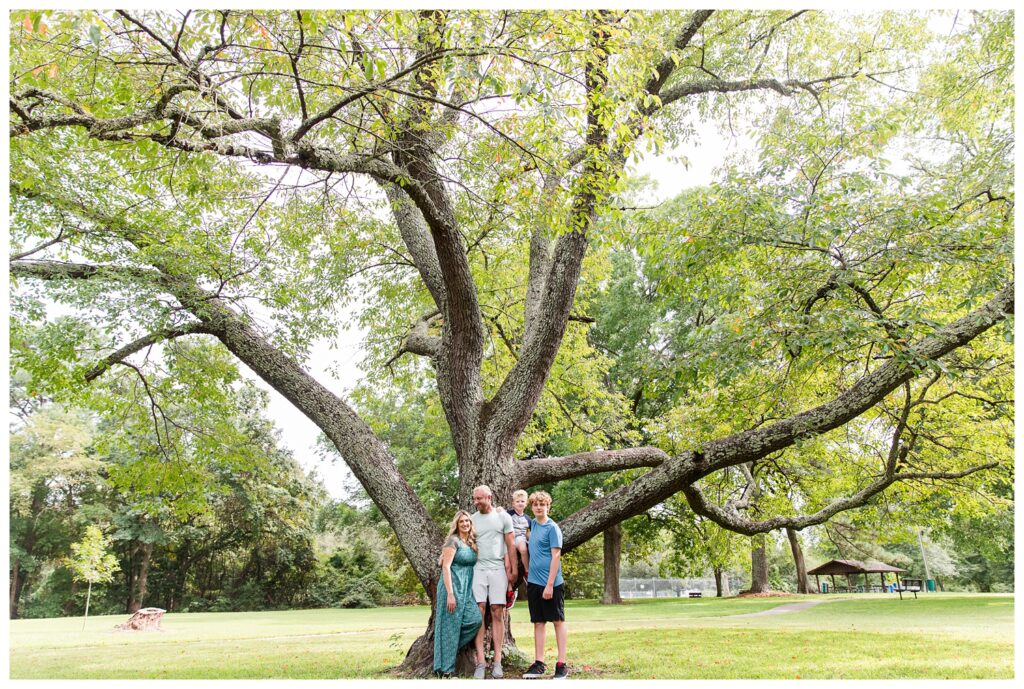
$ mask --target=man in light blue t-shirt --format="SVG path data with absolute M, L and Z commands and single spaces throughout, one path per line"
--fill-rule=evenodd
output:
M 483 618 L 489 603 L 491 610 L 492 641 L 494 654 L 491 670 L 493 678 L 503 678 L 503 669 L 501 664 L 502 648 L 505 632 L 506 595 L 508 584 L 516 575 L 516 566 L 509 554 L 514 552 L 513 527 L 509 513 L 496 511 L 492 504 L 492 492 L 488 486 L 482 484 L 473 490 L 473 500 L 478 511 L 471 516 L 475 530 L 478 552 L 473 578 L 473 593 Z M 484 680 L 486 671 L 484 643 L 485 628 L 482 624 L 475 639 L 476 663 L 474 678 Z

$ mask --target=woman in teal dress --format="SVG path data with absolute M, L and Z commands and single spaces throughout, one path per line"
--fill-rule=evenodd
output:
M 434 636 L 434 673 L 443 676 L 453 675 L 459 649 L 473 640 L 482 621 L 479 609 L 472 594 L 473 568 L 477 559 L 477 549 L 475 532 L 470 514 L 462 509 L 456 514 L 441 553 L 442 576 L 437 585 Z

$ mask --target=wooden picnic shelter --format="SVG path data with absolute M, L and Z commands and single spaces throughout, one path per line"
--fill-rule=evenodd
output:
M 901 587 L 899 573 L 907 570 L 882 563 L 873 561 L 865 562 L 853 560 L 831 560 L 807 572 L 815 576 L 819 593 L 821 591 L 820 576 L 825 575 L 831 578 L 833 591 L 839 591 L 835 579 L 836 575 L 845 576 L 849 591 L 854 591 L 853 577 L 857 575 L 864 575 L 864 592 L 870 591 L 868 575 L 876 573 L 880 574 L 881 591 L 885 591 L 885 573 L 895 573 L 897 587 Z

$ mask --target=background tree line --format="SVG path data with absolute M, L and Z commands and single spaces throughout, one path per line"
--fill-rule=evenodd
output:
M 173 433 L 162 440 L 153 415 L 169 411 L 131 393 L 125 379 L 95 388 L 94 404 L 111 403 L 123 426 L 85 408 L 64 405 L 39 392 L 29 371 L 37 363 L 31 336 L 14 340 L 14 365 L 11 387 L 11 532 L 10 609 L 14 617 L 43 617 L 81 614 L 86 595 L 67 567 L 70 547 L 90 525 L 101 525 L 113 539 L 121 568 L 114 582 L 96 590 L 93 614 L 121 613 L 152 605 L 174 611 L 218 611 L 308 607 L 358 607 L 423 602 L 422 589 L 380 512 L 353 485 L 349 501 L 332 500 L 317 475 L 304 472 L 265 416 L 266 394 L 239 375 L 229 359 L 185 374 L 184 363 L 200 361 L 197 351 L 178 350 L 164 364 L 185 383 L 176 393 L 183 400 L 203 392 L 206 403 L 176 409 Z M 806 557 L 815 562 L 831 558 L 877 559 L 923 573 L 917 529 L 928 529 L 926 548 L 931 572 L 945 590 L 1005 591 L 1013 589 L 1013 484 L 998 475 L 978 489 L 975 501 L 957 501 L 949 490 L 917 492 L 912 501 L 874 504 L 807 531 Z M 715 577 L 721 594 L 738 593 L 722 587 L 723 578 L 751 582 L 751 538 L 727 531 L 672 501 L 658 509 L 625 522 L 617 536 L 619 557 L 608 560 L 607 533 L 566 555 L 565 568 L 569 597 L 618 600 L 618 577 Z M 366 388 L 358 397 L 440 525 L 457 499 L 454 452 L 443 426 L 431 422 L 430 396 L 413 394 L 399 407 L 378 404 Z M 783 533 L 767 540 L 765 560 L 768 587 L 781 591 L 799 590 L 793 556 Z M 558 485 L 559 511 L 566 512 L 623 479 L 585 477 Z M 580 420 L 547 441 L 553 447 L 571 447 Z M 615 280 L 603 291 L 612 310 L 620 285 Z M 147 382 L 158 388 L 166 381 L 158 377 Z M 180 420 L 187 414 L 196 425 L 189 427 Z M 163 474 L 152 484 L 154 465 Z M 585 423 L 601 421 L 593 414 Z
M 215 611 L 310 607 L 368 607 L 416 599 L 415 583 L 379 513 L 331 499 L 318 476 L 306 473 L 279 441 L 279 433 L 265 417 L 266 395 L 230 367 L 221 370 L 220 380 L 203 379 L 206 398 L 176 410 L 138 401 L 119 385 L 99 391 L 94 401 L 109 400 L 122 412 L 114 419 L 103 419 L 92 409 L 65 405 L 34 392 L 31 376 L 24 368 L 12 373 L 11 407 L 14 418 L 11 429 L 10 609 L 12 617 L 44 617 L 82 614 L 86 590 L 72 579 L 68 561 L 72 546 L 91 524 L 101 527 L 111 539 L 121 569 L 112 583 L 93 589 L 92 614 L 130 613 L 145 605 L 176 611 Z M 166 425 L 171 437 L 155 438 L 164 432 L 163 419 L 150 414 L 174 413 L 175 425 Z M 160 387 L 162 380 L 150 378 L 147 384 Z M 15 349 L 15 362 L 28 362 Z M 197 352 L 180 352 L 177 356 L 195 357 Z M 181 399 L 200 391 L 192 386 Z

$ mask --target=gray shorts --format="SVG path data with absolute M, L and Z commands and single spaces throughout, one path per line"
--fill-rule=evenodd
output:
M 489 603 L 493 605 L 505 605 L 508 586 L 508 580 L 504 568 L 496 569 L 474 570 L 473 583 L 473 593 L 477 604 Z
M 528 543 L 526 535 L 516 535 L 514 541 L 517 546 L 521 544 L 525 545 Z

